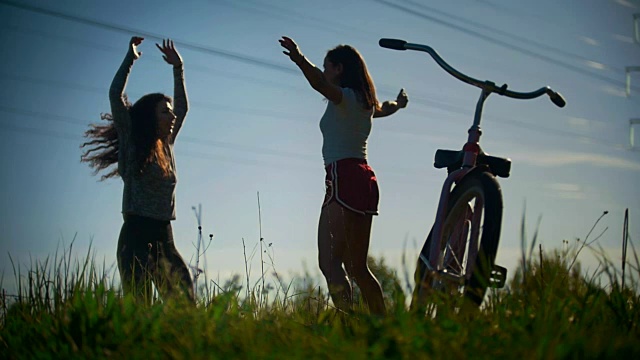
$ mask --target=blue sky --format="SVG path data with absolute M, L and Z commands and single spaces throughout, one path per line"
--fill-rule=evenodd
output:
M 257 191 L 260 195 L 262 235 L 271 246 L 276 271 L 286 275 L 301 274 L 304 267 L 317 275 L 316 230 L 324 189 L 319 120 L 326 104 L 282 53 L 277 40 L 284 34 L 295 39 L 307 57 L 320 66 L 327 50 L 343 42 L 357 47 L 365 57 L 382 101 L 394 98 L 400 88 L 405 88 L 411 100 L 408 108 L 389 118 L 376 119 L 369 143 L 369 161 L 377 173 L 381 189 L 380 216 L 374 219 L 371 254 L 400 269 L 404 242 L 412 273 L 415 256 L 432 224 L 445 171 L 433 169 L 433 154 L 437 148 L 458 149 L 463 145 L 479 92 L 447 75 L 423 53 L 390 51 L 376 45 L 381 36 L 432 45 L 449 63 L 473 77 L 509 84 L 510 90 L 529 91 L 547 84 L 564 95 L 569 105 L 560 110 L 545 98 L 523 102 L 492 95 L 484 107 L 482 146 L 487 153 L 512 158 L 512 176 L 501 180 L 505 208 L 498 262 L 514 269 L 520 249 L 520 227 L 524 209 L 530 237 L 540 216 L 539 239 L 545 249 L 560 248 L 564 239 L 583 238 L 603 211 L 609 211 L 595 233 L 609 227 L 599 242 L 618 261 L 624 210 L 629 207 L 631 240 L 638 242 L 640 214 L 640 152 L 629 149 L 629 118 L 640 118 L 640 73 L 633 73 L 631 95 L 625 93 L 625 66 L 640 66 L 640 45 L 634 41 L 633 14 L 640 12 L 639 1 L 612 0 L 520 1 L 475 0 L 401 1 L 384 0 L 270 1 L 55 1 L 18 0 L 0 2 L 0 38 L 3 48 L 0 82 L 0 154 L 3 197 L 0 207 L 0 268 L 7 284 L 12 277 L 8 253 L 19 265 L 53 254 L 58 246 L 75 238 L 74 251 L 83 255 L 91 243 L 97 257 L 112 265 L 121 223 L 121 180 L 100 181 L 80 159 L 83 130 L 109 108 L 107 93 L 109 84 L 126 51 L 131 35 L 153 35 L 173 38 L 184 59 L 190 111 L 176 146 L 178 170 L 177 220 L 173 222 L 177 246 L 187 261 L 193 258 L 198 226 L 192 207 L 202 203 L 203 233 L 215 235 L 206 257 L 210 277 L 224 279 L 244 272 L 243 238 L 250 254 L 259 239 Z M 126 90 L 133 100 L 146 93 L 159 91 L 172 94 L 172 73 L 153 44 L 160 39 L 146 36 Z M 251 261 L 252 274 L 258 276 L 259 255 Z

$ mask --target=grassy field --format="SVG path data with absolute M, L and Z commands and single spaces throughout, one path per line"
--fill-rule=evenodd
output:
M 317 281 L 274 282 L 272 286 L 248 288 L 236 277 L 223 285 L 201 286 L 198 305 L 194 306 L 176 301 L 156 301 L 150 306 L 137 303 L 130 297 L 122 297 L 113 282 L 91 257 L 73 262 L 68 254 L 38 263 L 26 272 L 16 269 L 14 274 L 20 285 L 17 297 L 3 292 L 1 299 L 0 358 L 142 358 L 146 359 L 243 358 L 322 358 L 367 359 L 371 358 L 486 359 L 640 358 L 640 299 L 638 295 L 638 260 L 634 250 L 627 268 L 624 286 L 619 270 L 591 243 L 577 241 L 561 250 L 544 251 L 531 245 L 523 247 L 523 260 L 505 289 L 489 293 L 481 310 L 457 300 L 434 295 L 431 300 L 438 310 L 426 316 L 407 311 L 405 293 L 398 277 L 379 260 L 372 259 L 372 268 L 383 284 L 389 314 L 384 317 L 369 316 L 362 306 L 346 315 L 335 310 Z M 581 270 L 578 256 L 585 249 L 600 256 L 600 268 L 588 275 Z

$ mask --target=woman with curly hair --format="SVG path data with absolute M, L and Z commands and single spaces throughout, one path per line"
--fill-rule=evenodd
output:
M 173 67 L 174 83 L 174 104 L 171 98 L 163 94 L 155 93 L 145 95 L 132 105 L 127 101 L 124 91 L 129 74 L 134 62 L 143 54 L 137 50 L 144 38 L 135 36 L 130 39 L 128 51 L 111 84 L 109 95 L 112 114 L 103 114 L 102 118 L 110 122 L 105 125 L 93 125 L 84 135 L 91 140 L 81 145 L 87 148 L 82 157 L 97 172 L 106 171 L 102 179 L 120 176 L 124 183 L 122 210 L 124 221 L 119 237 L 117 251 L 118 266 L 124 293 L 131 294 L 149 303 L 152 298 L 152 281 L 162 297 L 181 295 L 195 303 L 195 297 L 190 272 L 175 246 L 170 222 L 175 219 L 175 204 L 176 166 L 173 147 L 176 137 L 183 124 L 188 108 L 182 59 L 171 40 L 163 40 L 162 46 L 156 44 L 166 62 Z M 118 165 L 109 171 L 110 166 Z

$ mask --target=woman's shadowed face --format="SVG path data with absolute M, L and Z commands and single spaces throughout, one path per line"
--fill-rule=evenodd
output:
M 160 101 L 156 106 L 155 112 L 158 123 L 158 135 L 160 139 L 164 139 L 168 137 L 172 134 L 175 123 L 176 117 L 173 111 L 173 107 L 169 101 Z
M 335 85 L 340 86 L 340 76 L 342 73 L 343 67 L 341 63 L 336 65 L 330 61 L 326 56 L 323 63 L 324 72 L 323 72 L 327 80 L 331 83 Z

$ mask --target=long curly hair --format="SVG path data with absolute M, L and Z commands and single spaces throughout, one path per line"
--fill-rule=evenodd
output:
M 161 102 L 172 102 L 171 98 L 161 93 L 152 93 L 142 97 L 132 105 L 124 95 L 124 99 L 129 113 L 131 124 L 131 138 L 134 149 L 136 171 L 141 174 L 150 163 L 156 163 L 160 168 L 165 176 L 170 175 L 170 160 L 164 150 L 164 140 L 158 136 L 158 121 L 156 115 L 156 105 Z M 90 140 L 82 144 L 81 148 L 87 148 L 81 156 L 81 161 L 89 163 L 90 167 L 94 169 L 94 174 L 105 171 L 100 180 L 121 176 L 117 167 L 120 149 L 120 144 L 117 131 L 111 114 L 103 113 L 100 118 L 109 122 L 105 124 L 91 124 L 89 129 L 83 135 Z
M 342 64 L 343 70 L 340 79 L 340 86 L 353 89 L 358 96 L 366 109 L 379 108 L 379 104 L 377 99 L 375 86 L 369 73 L 365 62 L 362 56 L 356 49 L 349 45 L 340 45 L 328 51 L 326 57 L 334 65 Z

